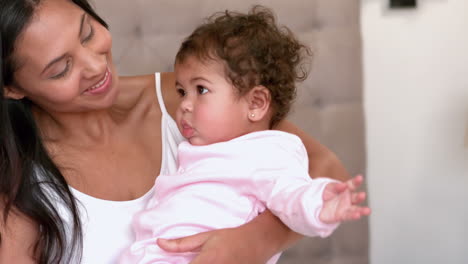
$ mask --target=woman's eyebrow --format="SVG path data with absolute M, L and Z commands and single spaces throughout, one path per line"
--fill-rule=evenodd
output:
M 84 22 L 86 17 L 86 13 L 83 13 L 81 17 L 80 28 L 78 37 L 80 37 L 82 33 L 83 29 Z
M 54 64 L 59 61 L 65 58 L 66 56 L 66 54 L 64 54 L 54 59 L 50 62 L 47 65 L 43 70 L 41 73 L 42 74 L 49 68 Z
M 61 60 L 66 57 L 66 54 L 64 54 L 54 59 L 47 64 L 41 73 L 42 74 L 55 63 Z M 81 16 L 80 23 L 80 27 L 79 31 L 78 38 L 81 36 L 83 29 L 84 22 L 86 17 L 86 13 L 83 13 Z

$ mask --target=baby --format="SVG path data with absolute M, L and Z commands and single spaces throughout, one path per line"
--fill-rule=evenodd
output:
M 135 242 L 122 256 L 121 263 L 167 263 L 176 264 L 189 263 L 197 253 L 173 253 L 162 250 L 156 242 L 157 238 L 176 238 L 216 229 L 239 226 L 251 220 L 267 208 L 283 221 L 291 229 L 304 235 L 325 237 L 331 234 L 341 221 L 358 219 L 370 213 L 370 208 L 358 206 L 364 199 L 365 193 L 355 193 L 354 187 L 363 181 L 360 176 L 343 183 L 324 178 L 311 179 L 308 174 L 308 157 L 304 146 L 297 136 L 283 132 L 271 130 L 288 112 L 296 93 L 295 81 L 306 79 L 306 74 L 301 65 L 303 58 L 310 53 L 308 48 L 298 42 L 288 29 L 278 27 L 271 10 L 256 6 L 247 14 L 226 11 L 210 18 L 207 22 L 196 29 L 182 44 L 177 54 L 175 64 L 176 88 L 182 99 L 175 118 L 180 131 L 187 140 L 179 145 L 178 154 L 179 169 L 175 175 L 159 175 L 156 181 L 154 196 L 145 209 L 134 217 Z M 277 263 L 279 253 L 267 263 Z

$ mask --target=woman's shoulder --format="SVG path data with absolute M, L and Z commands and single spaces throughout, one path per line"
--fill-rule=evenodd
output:
M 119 98 L 130 101 L 134 100 L 138 100 L 141 96 L 154 90 L 155 84 L 155 79 L 153 74 L 147 74 L 149 75 L 127 76 L 119 76 L 119 85 L 120 93 Z
M 147 74 L 149 75 L 129 76 L 125 76 L 119 77 L 119 84 L 120 94 L 117 102 L 117 106 L 134 109 L 136 106 L 149 105 L 157 105 L 159 110 L 159 104 L 156 93 L 156 81 L 155 74 Z M 175 88 L 175 77 L 173 72 L 160 73 L 160 88 L 164 102 L 165 107 L 171 116 L 174 116 L 180 99 Z
M 126 76 L 119 76 L 119 85 L 121 89 L 125 90 L 130 89 L 134 90 L 139 88 L 142 89 L 146 89 L 153 85 L 155 81 L 154 74 L 145 74 L 147 75 Z
M 176 82 L 175 75 L 173 72 L 164 72 L 166 73 L 161 73 L 161 87 L 162 95 L 167 112 L 174 118 L 175 116 L 176 111 L 180 102 L 181 98 L 179 95 L 175 86 Z
M 149 75 L 129 76 L 120 76 L 118 83 L 119 94 L 117 99 L 114 104 L 113 108 L 118 110 L 120 112 L 127 113 L 131 113 L 138 109 L 145 109 L 154 107 L 155 103 L 157 104 L 156 94 L 154 90 L 155 82 L 154 75 L 150 74 Z

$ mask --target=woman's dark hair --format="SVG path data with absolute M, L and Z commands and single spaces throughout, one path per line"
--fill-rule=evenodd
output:
M 263 85 L 270 91 L 273 114 L 269 124 L 271 128 L 286 116 L 296 95 L 296 81 L 301 81 L 307 78 L 308 71 L 305 59 L 311 54 L 310 49 L 298 41 L 292 32 L 286 27 L 277 25 L 274 13 L 268 8 L 256 5 L 246 14 L 230 11 L 217 13 L 207 19 L 205 23 L 195 29 L 193 33 L 184 40 L 176 56 L 176 63 L 181 63 L 189 56 L 194 56 L 202 61 L 221 59 L 225 65 L 226 73 L 229 79 L 238 90 L 240 95 L 247 93 L 250 89 L 257 85 Z
M 4 97 L 5 86 L 14 85 L 14 73 L 18 67 L 15 56 L 15 48 L 18 38 L 32 20 L 34 13 L 44 0 L 0 0 L 0 49 L 1 53 L 0 70 L 0 122 L 0 200 L 3 212 L 0 213 L 3 217 L 0 221 L 6 223 L 9 215 L 15 212 L 25 216 L 34 222 L 38 227 L 39 236 L 34 248 L 35 257 L 40 264 L 61 263 L 70 263 L 81 259 L 82 241 L 82 231 L 78 206 L 64 177 L 52 160 L 43 144 L 42 139 L 31 110 L 33 103 L 27 99 L 15 100 Z M 87 0 L 62 0 L 71 1 L 81 8 L 100 23 L 106 27 L 107 25 L 95 12 Z M 71 223 L 67 223 L 63 218 L 64 211 L 61 207 L 65 208 L 71 219 Z

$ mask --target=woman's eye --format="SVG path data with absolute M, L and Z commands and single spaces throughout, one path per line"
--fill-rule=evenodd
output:
M 208 89 L 202 86 L 197 86 L 197 91 L 198 89 L 199 94 L 204 94 L 208 92 Z
M 178 94 L 182 97 L 184 97 L 186 94 L 185 90 L 181 89 L 183 88 L 178 88 L 177 90 Z
M 89 33 L 82 41 L 82 43 L 85 43 L 89 41 L 93 38 L 94 34 L 94 28 L 90 25 L 92 24 L 89 24 L 90 30 L 89 28 Z
M 58 79 L 64 77 L 69 70 L 71 64 L 71 60 L 69 59 L 66 60 L 66 65 L 63 71 L 51 77 L 53 79 Z

